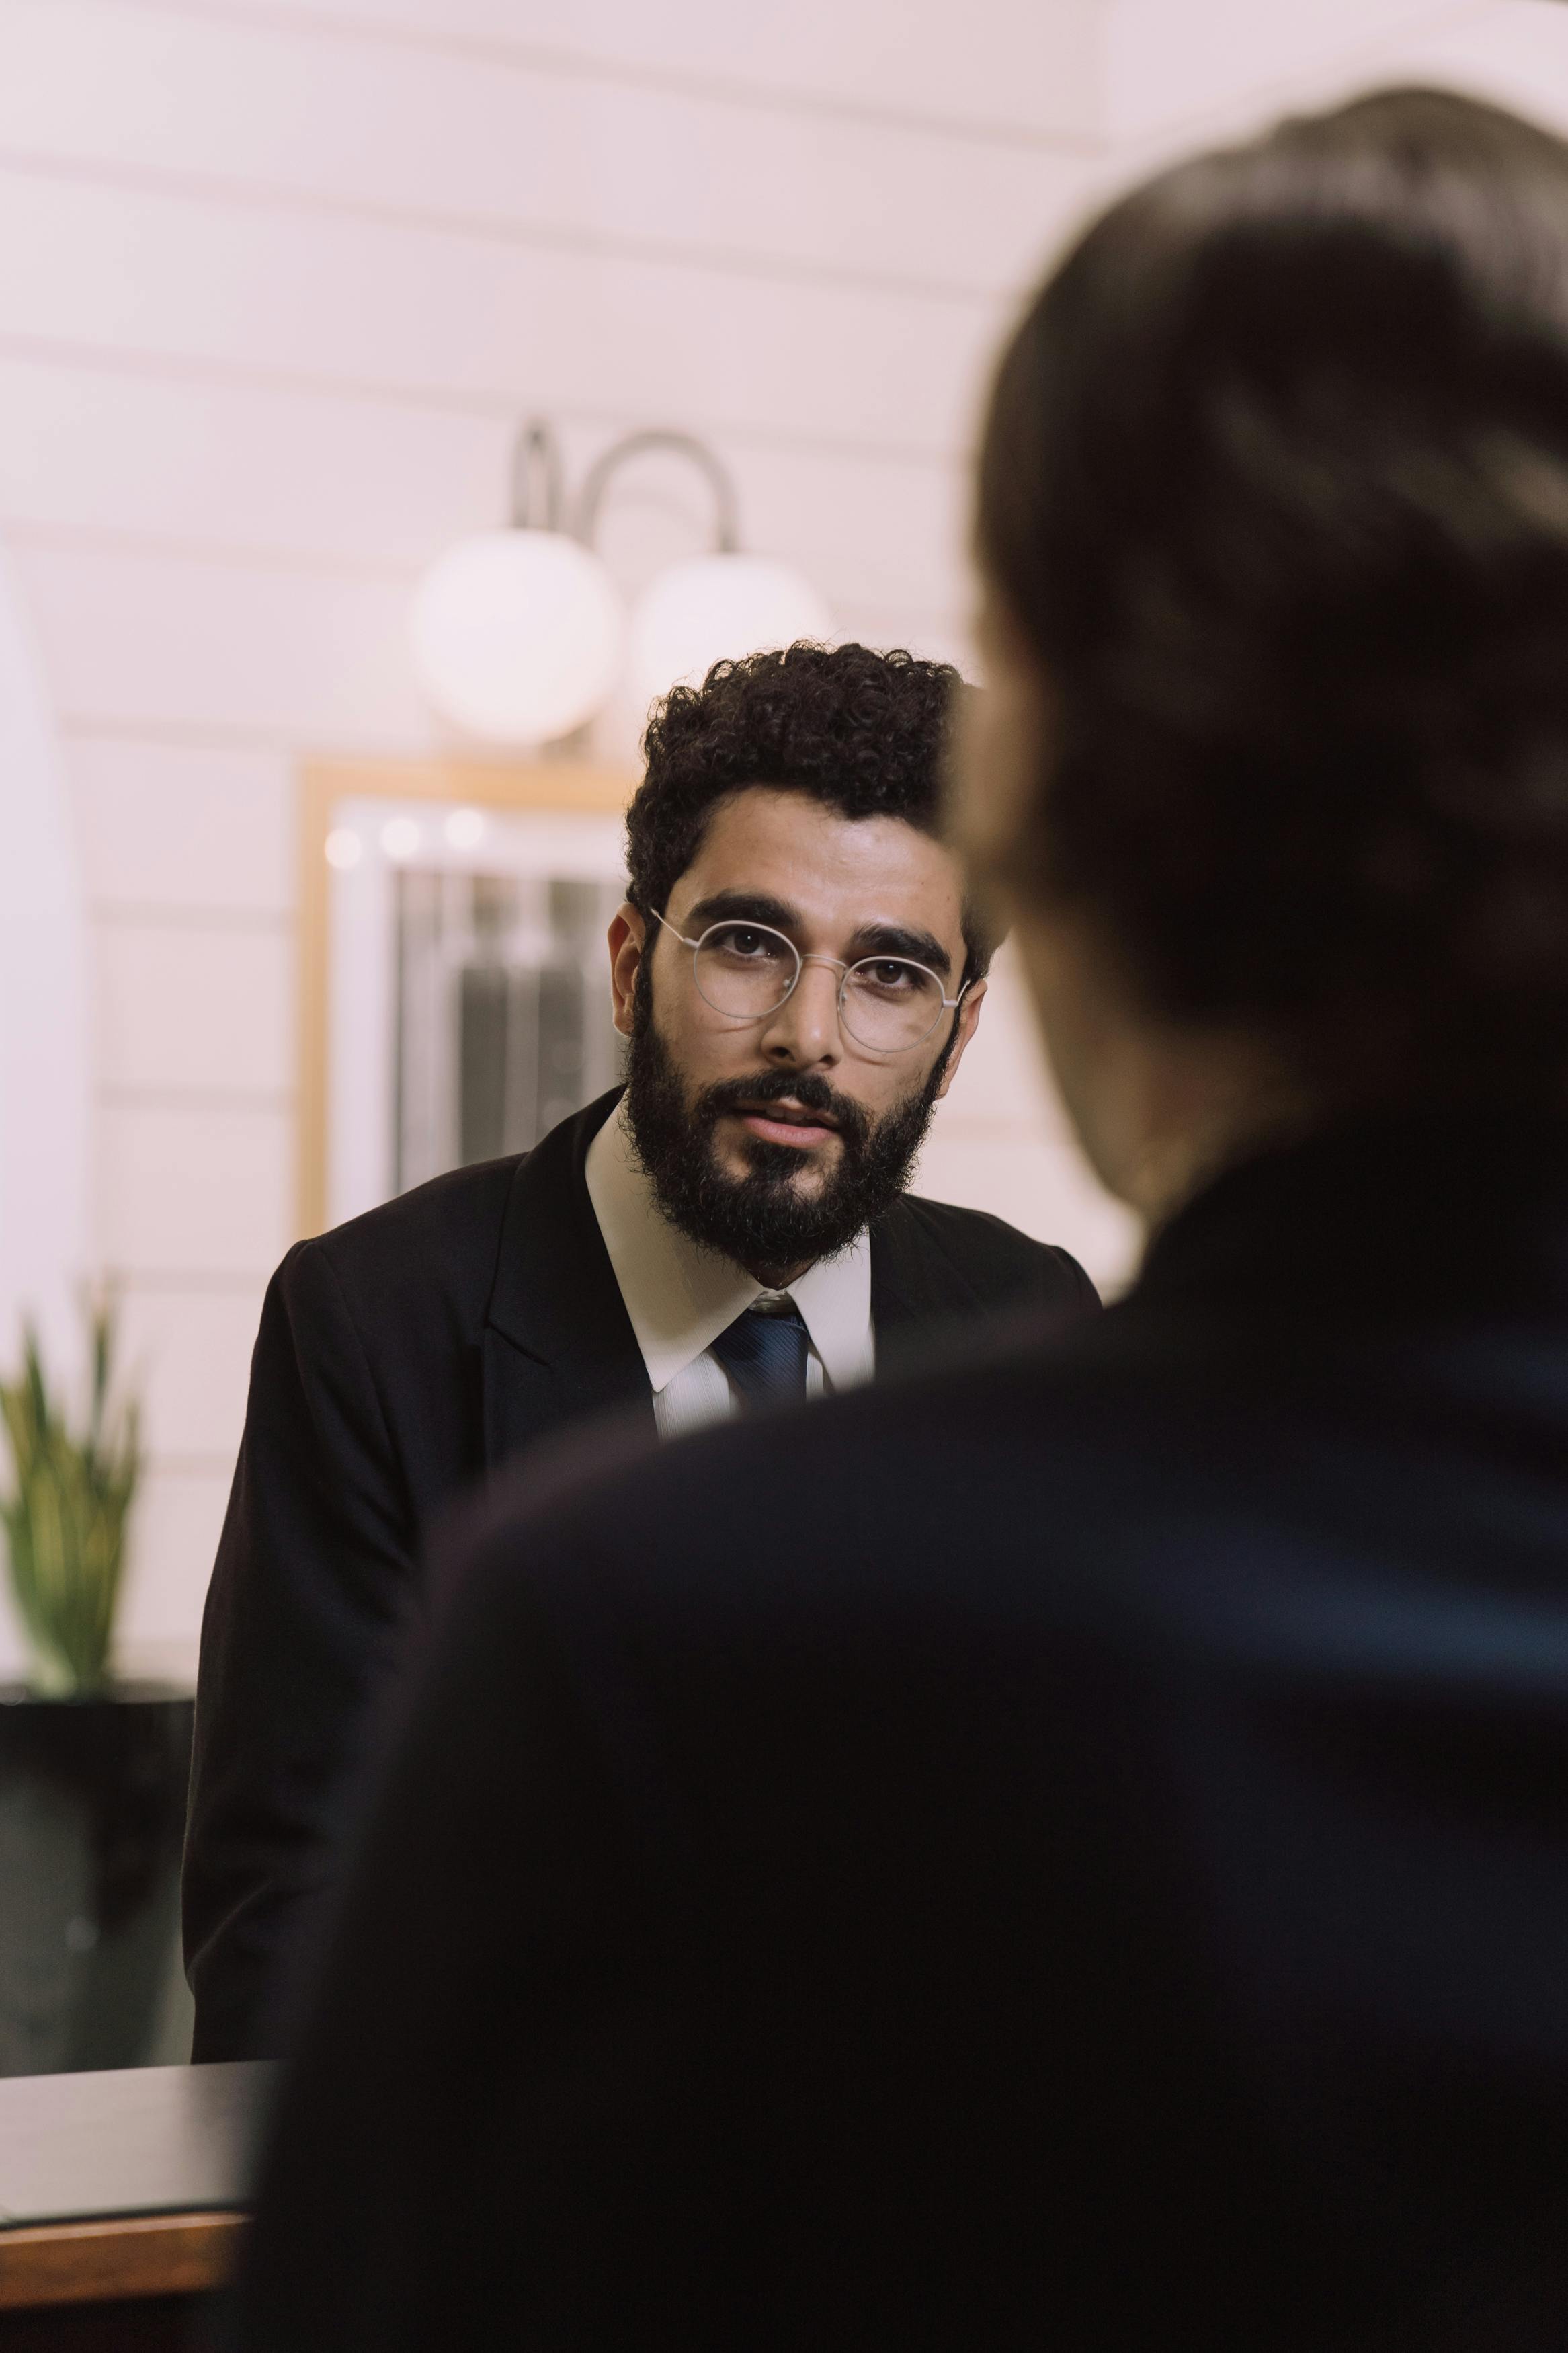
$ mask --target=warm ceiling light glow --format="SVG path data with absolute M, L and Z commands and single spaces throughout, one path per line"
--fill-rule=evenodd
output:
M 421 846 L 421 829 L 416 821 L 407 818 L 396 818 L 388 821 L 381 829 L 380 843 L 384 854 L 394 862 L 403 862 L 414 856 Z
M 574 503 L 566 499 L 559 443 L 548 422 L 537 418 L 521 427 L 512 452 L 510 528 L 469 536 L 436 559 L 417 584 L 409 623 L 416 669 L 430 701 L 447 720 L 477 738 L 530 750 L 571 735 L 591 719 L 623 682 L 643 708 L 679 681 L 698 682 L 716 661 L 831 635 L 831 615 L 810 585 L 786 566 L 742 553 L 734 479 L 716 452 L 689 433 L 665 427 L 636 430 L 611 443 L 590 466 Z M 713 554 L 671 565 L 655 579 L 637 605 L 627 662 L 627 630 L 621 601 L 594 546 L 605 493 L 625 465 L 653 455 L 679 458 L 702 474 L 713 500 Z
M 480 812 L 472 808 L 464 807 L 452 812 L 446 819 L 444 828 L 445 837 L 449 846 L 455 849 L 467 850 L 476 848 L 482 839 L 486 831 L 486 820 Z
M 698 684 L 714 662 L 789 644 L 800 638 L 823 639 L 832 633 L 832 617 L 826 606 L 808 582 L 784 565 L 747 554 L 719 553 L 677 564 L 658 575 L 638 602 L 633 616 L 629 659 L 630 686 L 640 708 L 679 683 Z
M 413 652 L 418 674 L 434 704 L 448 720 L 475 736 L 521 746 L 536 746 L 570 733 L 592 717 L 608 697 L 621 668 L 625 638 L 624 611 L 604 565 L 590 550 L 556 530 L 509 529 L 469 536 L 436 559 L 417 586 L 411 617 Z
M 351 828 L 339 827 L 331 830 L 326 837 L 324 850 L 327 862 L 336 870 L 344 871 L 351 869 L 360 862 L 363 850 L 363 845 L 359 834 Z

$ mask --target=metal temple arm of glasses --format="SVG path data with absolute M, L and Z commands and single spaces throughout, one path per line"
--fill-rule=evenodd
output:
M 679 932 L 658 910 L 648 910 L 657 921 L 665 928 L 670 930 L 673 935 L 684 944 L 695 950 L 701 943 L 698 940 L 693 940 Z

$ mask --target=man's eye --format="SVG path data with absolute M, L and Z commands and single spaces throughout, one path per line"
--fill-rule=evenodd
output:
M 886 959 L 865 963 L 858 968 L 870 984 L 882 990 L 908 990 L 917 983 L 920 976 L 913 966 L 897 960 Z
M 758 930 L 735 926 L 720 934 L 717 944 L 725 953 L 744 960 L 755 960 L 780 954 L 782 944 L 771 935 Z

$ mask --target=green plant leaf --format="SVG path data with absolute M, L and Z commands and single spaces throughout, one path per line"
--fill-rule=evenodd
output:
M 140 1411 L 134 1398 L 113 1415 L 114 1314 L 110 1301 L 101 1295 L 90 1307 L 90 1387 L 86 1427 L 74 1435 L 63 1406 L 51 1397 L 36 1330 L 24 1326 L 22 1376 L 0 1386 L 0 1413 L 11 1456 L 15 1492 L 0 1498 L 0 1514 L 17 1606 L 33 1651 L 34 1688 L 55 1695 L 99 1689 L 107 1677 L 124 1556 L 126 1526 L 142 1466 Z

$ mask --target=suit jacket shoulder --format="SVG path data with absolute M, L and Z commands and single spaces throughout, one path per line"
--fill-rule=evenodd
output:
M 1039 1242 L 994 1214 L 935 1201 L 907 1194 L 900 1205 L 930 1250 L 944 1255 L 974 1287 L 977 1297 L 1005 1304 L 1066 1303 L 1098 1304 L 1098 1293 L 1082 1265 L 1060 1246 Z
M 374 1310 L 376 1319 L 401 1305 L 425 1319 L 441 1296 L 462 1301 L 470 1313 L 481 1315 L 493 1283 L 505 1219 L 518 1176 L 529 1156 L 522 1154 L 449 1172 L 295 1247 L 283 1264 L 286 1281 L 312 1261 L 324 1265 L 352 1303 Z
M 1037 1318 L 1043 1313 L 1096 1310 L 1099 1297 L 1085 1271 L 1065 1250 L 1036 1241 L 994 1216 L 905 1194 L 872 1228 L 872 1305 L 879 1373 L 903 1372 L 973 1347 L 979 1327 L 1001 1319 Z

